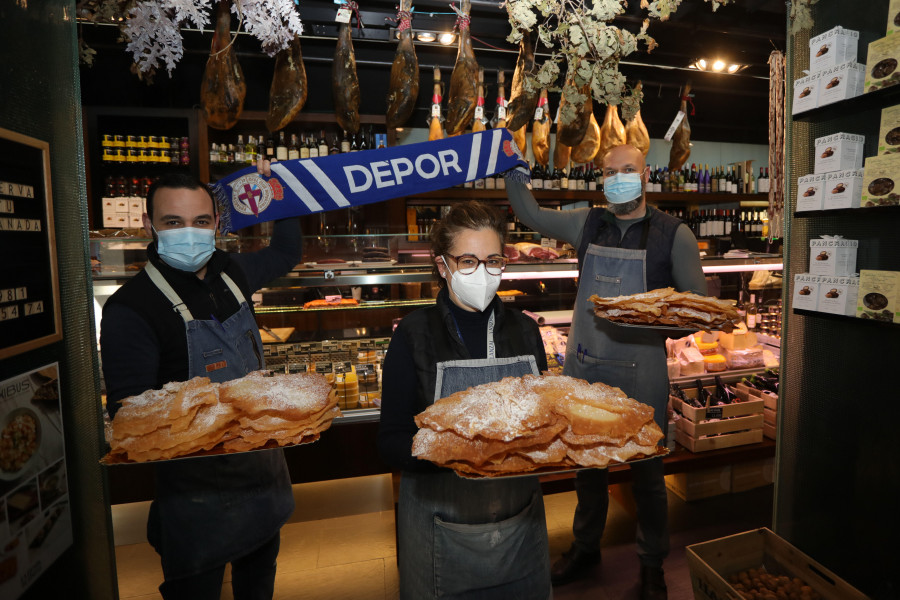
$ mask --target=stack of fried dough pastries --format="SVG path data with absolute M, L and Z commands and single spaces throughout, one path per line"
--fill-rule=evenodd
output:
M 112 456 L 138 462 L 169 459 L 209 450 L 236 452 L 256 449 L 274 440 L 279 446 L 314 441 L 339 413 L 337 398 L 326 378 L 317 374 L 270 374 L 265 371 L 255 371 L 241 378 L 224 383 L 211 383 L 207 377 L 196 377 L 186 382 L 167 383 L 161 390 L 149 390 L 139 395 L 124 399 L 112 422 L 109 440 Z
M 728 301 L 687 292 L 676 292 L 673 288 L 669 287 L 632 295 L 603 298 L 593 294 L 589 299 L 594 305 L 595 315 L 612 321 L 640 325 L 662 325 L 704 330 L 721 330 L 730 332 L 740 319 L 735 307 Z
M 412 455 L 464 473 L 491 476 L 528 472 L 545 467 L 605 467 L 610 463 L 653 455 L 658 452 L 656 444 L 664 435 L 653 420 L 653 409 L 628 397 L 619 389 L 566 376 L 542 376 L 526 375 L 520 378 L 507 377 L 498 382 L 476 386 L 439 400 L 414 418 L 420 430 L 414 436 Z

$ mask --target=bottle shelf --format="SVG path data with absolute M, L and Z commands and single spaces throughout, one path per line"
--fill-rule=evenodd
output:
M 647 202 L 653 205 L 669 205 L 680 206 L 696 204 L 716 204 L 763 200 L 768 198 L 766 194 L 741 194 L 674 192 L 647 192 Z M 432 205 L 437 201 L 468 200 L 472 199 L 485 200 L 507 200 L 506 191 L 468 188 L 449 188 L 440 190 L 413 195 L 406 198 L 407 204 L 411 206 Z M 534 190 L 533 194 L 536 200 L 573 201 L 590 201 L 603 204 L 604 198 L 602 191 L 538 190 Z

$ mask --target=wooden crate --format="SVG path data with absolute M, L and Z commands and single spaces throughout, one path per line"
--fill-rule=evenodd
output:
M 799 578 L 821 595 L 826 600 L 866 600 L 867 596 L 863 594 L 829 570 L 768 529 L 762 528 L 710 541 L 687 546 L 686 551 L 695 599 L 705 600 L 741 600 L 742 596 L 727 582 L 728 576 L 752 568 L 764 567 L 769 573 Z
M 737 493 L 767 485 L 773 484 L 775 480 L 775 464 L 774 457 L 756 460 L 745 462 L 732 464 L 730 492 Z
M 778 407 L 778 395 L 771 392 L 758 390 L 745 385 L 739 382 L 735 387 L 737 395 L 743 399 L 762 399 L 764 403 L 764 418 L 763 433 L 764 437 L 771 439 L 776 439 L 777 411 Z
M 726 466 L 672 474 L 665 476 L 666 487 L 685 501 L 690 501 L 730 493 L 732 477 L 732 464 Z
M 693 452 L 700 452 L 761 442 L 763 437 L 764 415 L 764 400 L 760 398 L 711 408 L 697 408 L 681 401 L 678 397 L 670 396 L 673 408 L 683 416 L 676 424 L 676 441 Z M 696 397 L 696 389 L 685 389 L 685 394 L 692 398 Z M 707 387 L 708 391 L 712 391 L 713 387 Z

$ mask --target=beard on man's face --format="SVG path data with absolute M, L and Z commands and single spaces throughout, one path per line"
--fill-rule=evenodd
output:
M 607 208 L 613 215 L 624 215 L 635 211 L 639 206 L 642 200 L 642 195 L 637 198 L 627 202 L 618 204 L 608 203 Z

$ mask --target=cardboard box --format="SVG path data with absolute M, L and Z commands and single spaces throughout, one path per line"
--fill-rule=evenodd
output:
M 896 31 L 900 31 L 900 0 L 890 0 L 887 18 L 887 23 L 885 35 L 890 35 Z
M 737 493 L 764 486 L 773 484 L 775 480 L 775 468 L 774 457 L 746 462 L 732 464 L 731 493 Z
M 839 238 L 814 238 L 809 241 L 810 246 L 809 273 L 815 275 L 837 276 L 842 275 L 852 275 L 856 273 L 856 264 L 858 245 L 858 241 Z
M 820 75 L 820 80 L 818 100 L 818 106 L 823 106 L 858 96 L 862 94 L 866 66 L 855 62 L 846 62 L 824 70 Z
M 811 174 L 798 178 L 796 206 L 796 211 L 822 210 L 824 206 L 824 196 L 825 174 Z
M 706 600 L 720 600 L 743 597 L 728 582 L 728 577 L 753 568 L 763 568 L 771 574 L 798 578 L 820 595 L 824 600 L 866 600 L 867 596 L 858 591 L 831 571 L 799 550 L 767 528 L 761 528 L 742 533 L 687 546 L 686 553 L 695 599 Z
M 900 323 L 900 271 L 861 270 L 856 317 Z
M 900 62 L 900 35 L 894 34 L 871 42 L 868 47 L 866 74 L 864 85 L 864 92 L 871 92 L 900 83 L 900 70 L 898 66 Z
M 859 289 L 859 276 L 822 276 L 819 280 L 818 292 L 819 290 L 818 311 L 822 312 L 850 316 L 854 316 L 856 312 L 857 300 Z
M 830 172 L 825 175 L 823 209 L 828 210 L 848 208 L 858 208 L 861 199 L 864 169 L 851 169 L 839 171 Z
M 858 51 L 859 32 L 837 26 L 811 39 L 809 43 L 810 53 L 810 72 L 821 72 L 839 64 L 856 60 Z
M 666 487 L 685 501 L 691 501 L 729 493 L 731 489 L 731 465 L 722 467 L 674 474 L 665 476 Z
M 805 273 L 801 274 L 795 274 L 791 308 L 816 311 L 818 307 L 818 276 Z
M 900 186 L 896 185 L 900 182 L 900 154 L 890 154 L 886 155 L 870 157 L 866 159 L 861 186 L 860 206 L 867 208 L 900 204 Z
M 881 112 L 881 117 L 878 141 L 878 156 L 900 152 L 900 104 L 897 105 L 883 108 Z
M 818 74 L 813 74 L 794 80 L 792 110 L 792 116 L 818 107 L 818 97 L 820 80 Z
M 821 174 L 830 172 L 862 168 L 863 162 L 863 147 L 865 140 L 865 136 L 849 133 L 841 132 L 815 139 L 815 151 L 814 174 Z

